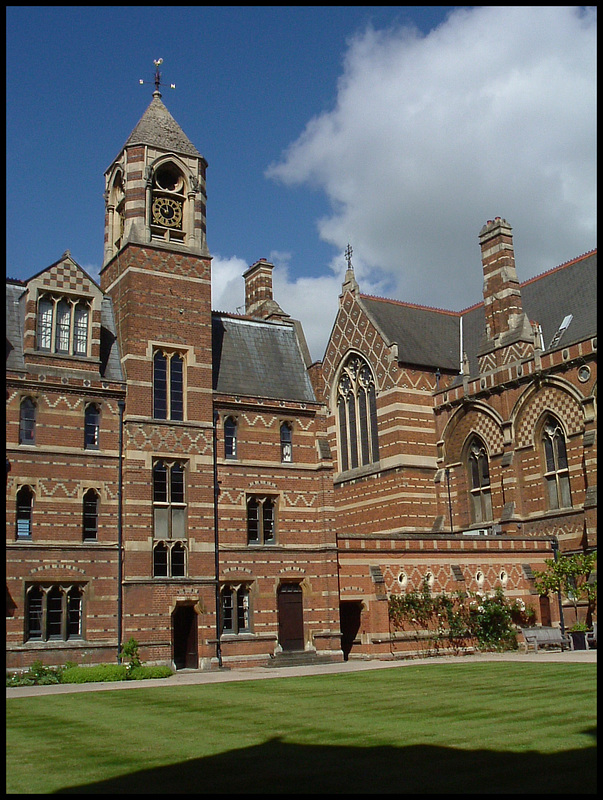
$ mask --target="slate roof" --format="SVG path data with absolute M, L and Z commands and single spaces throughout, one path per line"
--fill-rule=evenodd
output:
M 191 142 L 158 96 L 154 96 L 152 101 L 144 113 L 142 117 L 130 135 L 124 147 L 135 145 L 148 145 L 181 154 L 197 157 L 202 157 L 198 150 Z
M 6 303 L 6 370 L 21 371 L 25 369 L 23 351 L 23 339 L 25 304 L 24 297 L 27 288 L 23 283 L 7 280 L 5 297 Z
M 294 326 L 286 324 L 261 321 L 246 317 L 238 317 L 212 312 L 213 389 L 219 393 L 303 402 L 316 402 Z
M 360 294 L 360 301 L 389 344 L 398 343 L 398 361 L 420 366 L 460 371 L 461 351 L 460 337 L 462 321 L 463 351 L 467 353 L 471 376 L 478 375 L 477 353 L 485 335 L 485 315 L 483 302 L 459 312 L 431 308 Z M 593 251 L 533 278 L 521 284 L 523 308 L 530 321 L 541 324 L 545 351 L 549 349 L 552 339 L 565 316 L 572 314 L 573 318 L 554 350 L 597 335 L 596 313 L 597 252 Z
M 459 369 L 459 317 L 456 313 L 361 295 L 361 301 L 372 319 L 385 336 L 388 343 L 396 342 L 398 346 L 398 360 L 405 363 L 452 370 Z

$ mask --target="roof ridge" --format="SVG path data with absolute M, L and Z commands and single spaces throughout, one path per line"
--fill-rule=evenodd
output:
M 584 259 L 591 255 L 597 253 L 597 248 L 593 248 L 593 249 L 558 265 L 542 272 L 528 279 L 520 284 L 520 286 L 524 286 L 537 280 L 545 276 L 567 267 Z
M 459 316 L 461 312 L 454 311 L 437 307 L 429 306 L 422 304 L 382 297 L 378 296 L 361 293 L 358 295 L 362 298 L 391 303 L 402 306 L 414 308 L 422 310 L 436 311 L 437 312 L 454 316 Z

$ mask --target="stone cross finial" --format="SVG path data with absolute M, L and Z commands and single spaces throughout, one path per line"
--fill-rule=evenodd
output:
M 351 259 L 353 251 L 351 245 L 348 243 L 347 247 L 345 251 L 345 255 L 347 262 L 347 266 L 348 270 L 352 269 L 352 266 Z

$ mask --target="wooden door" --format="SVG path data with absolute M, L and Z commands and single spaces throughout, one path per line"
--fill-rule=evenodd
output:
M 278 631 L 279 643 L 284 651 L 304 650 L 303 619 L 303 595 L 301 585 L 292 583 L 285 583 L 279 587 L 277 599 L 278 615 Z

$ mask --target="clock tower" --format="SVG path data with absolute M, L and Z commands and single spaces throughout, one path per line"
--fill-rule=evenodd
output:
M 175 663 L 197 667 L 212 659 L 215 649 L 215 586 L 213 500 L 213 441 L 211 260 L 206 241 L 206 198 L 205 179 L 207 163 L 162 102 L 157 72 L 153 99 L 105 175 L 105 237 L 101 287 L 111 298 L 126 389 L 123 437 L 123 642 L 132 636 L 145 644 L 149 659 L 165 659 L 171 651 Z
M 106 208 L 104 262 L 105 266 L 128 242 L 142 243 L 162 242 L 186 247 L 188 251 L 207 256 L 205 210 L 206 206 L 205 176 L 207 163 L 176 122 L 162 101 L 158 88 L 153 94 L 153 99 L 117 157 L 105 173 L 105 196 Z

